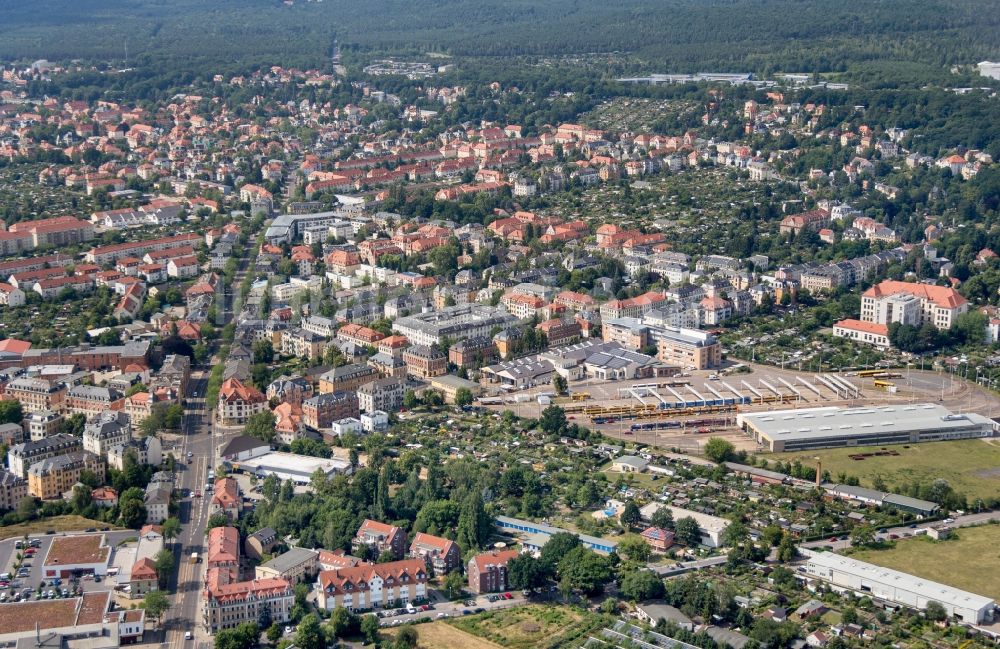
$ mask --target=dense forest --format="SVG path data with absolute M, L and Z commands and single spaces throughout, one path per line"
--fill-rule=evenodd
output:
M 776 70 L 878 75 L 889 69 L 921 77 L 931 69 L 943 74 L 954 64 L 971 64 L 1000 54 L 1000 0 L 914 0 L 906 2 L 859 0 L 847 3 L 824 0 L 621 0 L 611 3 L 598 0 L 473 0 L 392 0 L 296 2 L 289 6 L 275 0 L 10 0 L 0 0 L 0 57 L 21 59 L 46 58 L 53 60 L 79 57 L 123 63 L 127 44 L 131 62 L 144 57 L 248 63 L 268 59 L 289 65 L 322 63 L 330 56 L 335 38 L 347 52 L 437 53 L 481 57 L 544 56 L 615 53 L 618 67 L 662 71 L 735 70 L 765 74 Z

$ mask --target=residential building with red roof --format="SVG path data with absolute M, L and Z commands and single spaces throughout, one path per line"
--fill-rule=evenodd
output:
M 404 557 L 406 550 L 406 532 L 398 527 L 366 518 L 359 528 L 352 543 L 354 552 L 362 555 L 367 551 L 377 556 L 385 552 L 390 552 L 394 557 L 399 558 Z
M 233 521 L 237 521 L 242 509 L 242 500 L 238 483 L 234 478 L 228 477 L 224 477 L 216 480 L 214 486 L 213 494 L 209 511 L 209 515 L 221 514 L 226 516 Z
M 352 611 L 359 611 L 406 604 L 424 599 L 427 594 L 426 586 L 428 575 L 424 560 L 416 558 L 377 564 L 364 564 L 319 572 L 317 604 L 328 612 L 340 606 Z
M 218 409 L 220 421 L 223 425 L 244 425 L 250 417 L 264 411 L 267 407 L 267 399 L 264 394 L 252 386 L 245 385 L 237 379 L 231 378 L 223 382 L 218 394 Z
M 461 564 L 461 551 L 457 544 L 452 540 L 420 532 L 416 533 L 410 545 L 409 554 L 410 558 L 421 558 L 425 560 L 428 568 L 435 575 L 442 575 L 459 568 Z
M 281 624 L 288 621 L 295 599 L 292 586 L 286 579 L 258 579 L 222 584 L 205 590 L 205 604 L 202 610 L 202 623 L 206 632 L 215 633 L 222 629 L 235 627 L 245 622 L 257 622 L 267 610 L 267 617 L 275 623 Z
M 600 316 L 605 320 L 626 317 L 638 318 L 648 311 L 665 303 L 668 299 L 665 295 L 653 292 L 648 292 L 635 297 L 623 300 L 612 300 L 600 306 Z
M 510 560 L 520 555 L 519 549 L 509 549 L 507 550 L 496 550 L 475 555 L 468 561 L 467 572 L 469 589 L 476 594 L 506 591 L 509 587 L 507 569 L 507 565 Z

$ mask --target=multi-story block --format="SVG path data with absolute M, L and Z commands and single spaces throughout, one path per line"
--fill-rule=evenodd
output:
M 423 558 L 434 575 L 442 575 L 459 568 L 461 564 L 461 552 L 455 541 L 423 533 L 416 533 L 410 545 L 409 554 L 410 558 Z
M 302 328 L 291 328 L 282 332 L 280 350 L 282 354 L 311 360 L 322 357 L 327 343 L 322 336 Z
M 651 331 L 651 337 L 656 343 L 658 352 L 657 356 L 661 361 L 677 367 L 699 369 L 708 369 L 718 367 L 722 364 L 722 356 L 721 343 L 713 334 L 701 330 L 678 328 L 658 328 Z
M 162 461 L 162 444 L 157 436 L 148 436 L 113 446 L 108 450 L 106 456 L 109 466 L 123 472 L 125 468 L 126 458 L 131 455 L 139 465 L 159 466 Z
M 459 367 L 481 367 L 495 362 L 500 358 L 496 346 L 490 338 L 485 336 L 477 336 L 454 343 L 449 349 L 448 358 L 449 362 Z
M 65 407 L 70 412 L 81 413 L 88 418 L 112 410 L 121 410 L 124 406 L 124 395 L 115 388 L 89 385 L 76 385 L 69 388 L 66 395 Z
M 501 309 L 475 304 L 450 307 L 430 312 L 400 317 L 393 322 L 393 330 L 405 336 L 411 343 L 421 345 L 439 345 L 444 338 L 456 341 L 476 336 L 490 336 L 495 327 L 503 328 L 515 324 L 517 319 Z
M 42 410 L 30 414 L 26 419 L 28 427 L 29 440 L 40 440 L 58 433 L 61 429 L 64 417 L 55 411 Z
M 329 612 L 340 606 L 352 611 L 357 611 L 396 606 L 420 600 L 426 597 L 427 572 L 423 559 L 409 559 L 379 564 L 363 564 L 320 572 L 318 580 L 318 605 Z
M 359 528 L 352 542 L 353 549 L 356 554 L 372 553 L 376 556 L 380 555 L 384 552 L 388 552 L 398 559 L 404 556 L 406 551 L 406 532 L 400 528 L 380 522 L 366 519 Z

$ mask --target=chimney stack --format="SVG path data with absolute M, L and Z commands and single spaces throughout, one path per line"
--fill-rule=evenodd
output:
M 822 462 L 818 457 L 816 460 L 816 478 L 815 483 L 816 487 L 820 487 L 822 476 Z

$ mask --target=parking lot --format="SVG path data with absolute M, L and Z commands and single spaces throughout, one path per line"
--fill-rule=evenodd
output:
M 524 604 L 527 600 L 522 591 L 511 591 L 504 593 L 478 595 L 462 601 L 451 601 L 446 599 L 439 593 L 435 591 L 430 591 L 429 603 L 421 606 L 415 605 L 412 613 L 405 608 L 387 609 L 376 613 L 380 619 L 380 626 L 396 626 L 425 618 L 442 619 L 510 607 Z M 538 598 L 537 594 L 532 596 Z
M 44 578 L 43 564 L 53 540 L 63 534 L 44 534 L 31 536 L 26 546 L 23 539 L 8 539 L 0 542 L 0 573 L 8 573 L 10 577 L 6 586 L 0 586 L 0 602 L 11 602 L 38 598 L 39 588 L 47 600 L 50 589 L 53 594 L 52 598 L 63 597 L 62 589 L 66 589 L 68 597 L 78 592 L 88 592 L 94 590 L 108 590 L 113 586 L 104 579 L 95 580 L 85 579 L 75 581 L 62 579 L 53 584 L 53 580 Z M 126 538 L 135 536 L 135 531 L 106 532 L 107 543 L 113 547 Z M 19 554 L 24 555 L 17 569 Z

